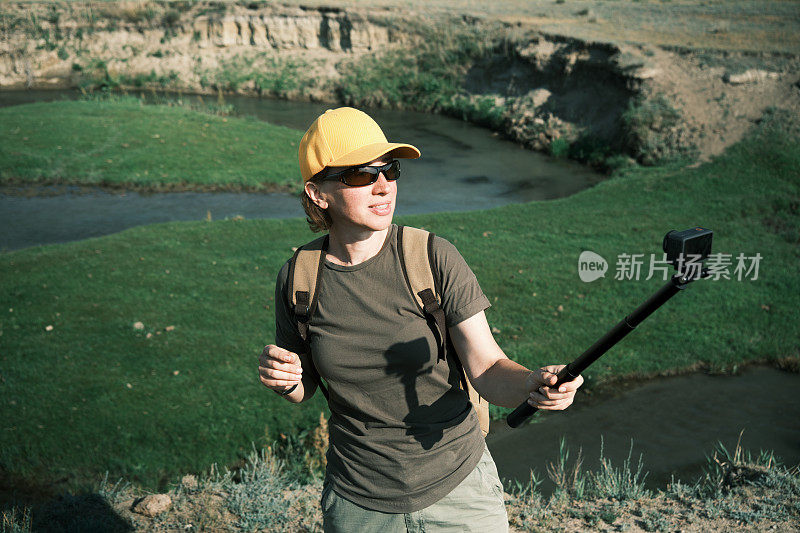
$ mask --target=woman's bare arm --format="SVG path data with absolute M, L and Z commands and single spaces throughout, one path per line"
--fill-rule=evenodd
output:
M 495 405 L 514 408 L 526 400 L 538 409 L 553 410 L 562 410 L 571 405 L 576 391 L 584 381 L 582 377 L 561 385 L 557 391 L 547 387 L 556 383 L 556 374 L 564 365 L 551 365 L 532 371 L 509 359 L 495 341 L 483 311 L 449 328 L 451 339 L 469 379 L 479 394 Z

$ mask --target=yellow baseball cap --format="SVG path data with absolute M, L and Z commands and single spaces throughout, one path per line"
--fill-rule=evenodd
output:
M 348 107 L 327 110 L 314 121 L 301 140 L 299 147 L 299 164 L 304 184 L 327 166 L 342 167 L 368 163 L 390 152 L 392 157 L 413 159 L 420 157 L 420 151 L 412 145 L 399 143 L 389 143 L 380 127 L 372 118 L 362 111 Z

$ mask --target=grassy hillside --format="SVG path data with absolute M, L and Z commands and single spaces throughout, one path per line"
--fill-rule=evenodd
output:
M 188 102 L 181 105 L 147 105 L 133 97 L 114 97 L 105 101 L 66 101 L 20 105 L 0 109 L 0 183 L 59 183 L 108 186 L 142 190 L 207 189 L 286 190 L 299 188 L 298 178 L 297 147 L 303 132 L 250 119 L 223 116 L 190 108 Z
M 299 219 L 173 223 L 141 227 L 98 239 L 0 254 L 0 420 L 0 470 L 9 479 L 66 480 L 74 486 L 108 471 L 151 487 L 216 462 L 233 464 L 252 448 L 314 425 L 325 405 L 319 395 L 306 405 L 292 406 L 259 384 L 256 359 L 264 344 L 273 341 L 273 290 L 275 274 L 297 245 L 313 238 L 304 221 Z M 427 228 L 456 243 L 494 305 L 487 315 L 507 355 L 529 366 L 569 361 L 664 283 L 660 280 L 615 281 L 615 258 L 622 253 L 659 253 L 664 232 L 699 224 L 714 229 L 716 252 L 762 256 L 758 279 L 702 281 L 677 296 L 587 372 L 588 386 L 622 376 L 675 372 L 699 365 L 725 372 L 746 361 L 797 357 L 800 334 L 796 297 L 800 290 L 800 152 L 797 127 L 785 117 L 769 113 L 757 131 L 712 163 L 696 168 L 637 169 L 566 199 L 509 206 L 486 211 L 401 217 L 398 222 Z M 607 277 L 588 284 L 577 278 L 577 259 L 582 250 L 592 250 L 610 261 Z M 238 121 L 230 127 L 233 136 L 257 125 Z

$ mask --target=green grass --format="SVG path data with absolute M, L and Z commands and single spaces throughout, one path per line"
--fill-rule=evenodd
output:
M 252 443 L 261 446 L 290 433 L 314 427 L 325 404 L 320 395 L 302 406 L 292 406 L 258 383 L 257 354 L 274 338 L 273 293 L 275 275 L 297 245 L 313 238 L 302 219 L 170 223 L 136 228 L 102 238 L 0 254 L 0 471 L 11 477 L 46 482 L 66 476 L 71 486 L 97 479 L 105 471 L 151 487 L 215 463 L 232 464 L 245 457 Z M 473 269 L 493 305 L 487 314 L 507 355 L 529 366 L 570 361 L 663 284 L 662 280 L 616 281 L 612 272 L 619 253 L 658 253 L 665 231 L 700 224 L 715 230 L 714 251 L 763 255 L 758 281 L 700 281 L 682 292 L 585 373 L 589 386 L 621 377 L 674 372 L 702 365 L 713 370 L 727 370 L 748 361 L 798 357 L 800 330 L 795 296 L 800 292 L 798 233 L 800 226 L 800 152 L 797 128 L 783 127 L 785 117 L 770 112 L 759 130 L 711 163 L 692 169 L 670 167 L 632 170 L 566 199 L 507 206 L 481 212 L 429 214 L 398 218 L 398 222 L 424 227 L 454 242 Z M 606 278 L 585 285 L 577 276 L 577 255 L 588 248 L 612 263 Z M 228 135 L 242 135 L 254 124 L 231 120 Z
M 0 183 L 58 183 L 98 185 L 136 189 L 237 189 L 265 191 L 299 189 L 297 148 L 302 132 L 250 119 L 213 115 L 178 105 L 146 105 L 132 97 L 120 97 L 105 101 L 67 101 L 28 104 L 0 109 Z

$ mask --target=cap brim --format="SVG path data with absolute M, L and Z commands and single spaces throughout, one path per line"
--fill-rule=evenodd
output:
M 419 158 L 421 154 L 417 148 L 409 144 L 395 143 L 377 143 L 364 146 L 328 163 L 328 167 L 339 167 L 359 165 L 368 163 L 390 153 L 393 158 L 412 159 Z

